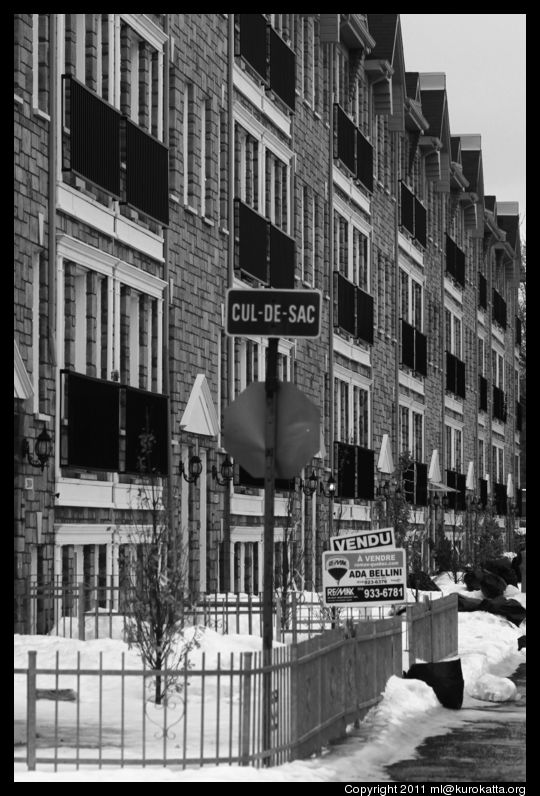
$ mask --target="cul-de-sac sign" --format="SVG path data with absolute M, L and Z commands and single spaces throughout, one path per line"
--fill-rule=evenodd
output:
M 272 337 L 306 337 L 315 338 L 320 336 L 322 293 L 318 290 L 246 289 L 231 288 L 227 291 L 226 304 L 226 334 L 239 336 L 246 335 Z

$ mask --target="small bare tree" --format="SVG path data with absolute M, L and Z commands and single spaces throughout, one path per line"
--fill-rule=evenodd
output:
M 184 633 L 184 596 L 187 566 L 186 555 L 170 524 L 169 516 L 159 483 L 156 469 L 152 467 L 152 453 L 156 440 L 151 432 L 147 431 L 140 435 L 139 469 L 144 482 L 138 490 L 135 529 L 129 539 L 130 555 L 122 573 L 125 613 L 124 618 L 126 639 L 129 646 L 138 648 L 145 665 L 158 673 L 182 669 L 188 664 L 190 651 L 199 644 L 195 634 L 188 640 Z M 178 678 L 157 674 L 155 680 L 155 704 L 161 704 L 170 690 L 178 691 Z

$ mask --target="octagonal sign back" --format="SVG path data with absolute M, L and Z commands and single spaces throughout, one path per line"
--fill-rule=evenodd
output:
M 275 478 L 289 479 L 299 475 L 303 467 L 309 463 L 320 447 L 320 413 L 318 408 L 295 386 L 287 382 L 279 382 L 279 388 L 277 392 L 277 411 L 275 465 Z M 265 443 L 266 397 L 264 382 L 253 382 L 224 410 L 224 448 L 253 478 L 263 478 L 265 473 Z

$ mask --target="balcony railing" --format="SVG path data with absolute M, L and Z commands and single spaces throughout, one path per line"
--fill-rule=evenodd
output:
M 483 309 L 487 309 L 487 280 L 483 274 L 479 273 L 478 276 L 478 306 Z
M 488 384 L 487 379 L 483 376 L 479 374 L 479 410 L 487 412 L 487 406 Z
M 466 476 L 458 472 L 450 470 L 447 470 L 447 484 L 448 486 L 458 490 L 457 492 L 449 492 L 447 496 L 448 498 L 448 507 L 453 510 L 461 511 L 465 509 L 466 480 Z
M 293 112 L 295 108 L 296 62 L 296 57 L 294 52 L 285 42 L 274 29 L 269 26 L 269 84 L 270 88 Z
M 494 483 L 494 493 L 493 491 L 495 514 L 505 516 L 507 513 L 507 493 L 505 484 Z
M 235 14 L 238 33 L 236 40 L 236 48 L 235 55 L 240 56 L 254 69 L 265 83 L 268 79 L 268 33 L 269 25 L 263 14 Z
M 258 213 L 240 200 L 235 198 L 235 268 L 244 274 L 254 278 L 264 284 L 268 284 L 269 279 L 268 266 L 269 239 L 268 230 L 268 221 Z
M 63 171 L 70 171 L 94 184 L 115 197 L 120 197 L 120 113 L 73 77 L 68 75 L 63 75 L 64 122 L 69 132 L 69 138 L 63 149 Z
M 169 176 L 168 148 L 155 138 L 127 119 L 125 119 L 126 192 L 125 202 L 166 226 L 169 222 L 168 180 Z
M 522 405 L 520 401 L 516 401 L 516 430 L 521 432 L 522 428 Z
M 354 123 L 337 103 L 334 106 L 334 156 L 338 158 L 349 170 L 352 174 L 356 176 L 356 138 L 357 128 Z
M 446 235 L 446 272 L 449 276 L 453 277 L 456 282 L 462 286 L 465 286 L 465 254 L 462 250 L 452 239 L 449 235 Z
M 356 177 L 364 186 L 368 191 L 373 192 L 373 146 L 365 137 L 357 127 L 356 132 Z
M 446 389 L 458 396 L 464 399 L 465 397 L 465 364 L 450 352 L 446 350 Z
M 295 285 L 295 269 L 296 245 L 294 239 L 289 236 L 273 224 L 269 223 L 269 283 L 271 288 L 294 289 Z
M 403 472 L 403 481 L 405 497 L 410 504 L 418 506 L 427 506 L 427 465 L 419 462 L 414 462 Z
M 410 368 L 417 373 L 426 376 L 427 374 L 427 339 L 425 335 L 417 329 L 402 319 L 401 321 L 402 345 L 402 364 Z
M 506 313 L 506 302 L 498 292 L 497 290 L 493 289 L 492 297 L 493 305 L 492 320 L 504 329 L 506 329 L 507 322 Z
M 402 180 L 400 194 L 400 223 L 402 227 L 408 231 L 421 246 L 425 248 L 427 241 L 427 213 L 425 207 Z
M 506 400 L 504 391 L 495 385 L 493 387 L 493 394 L 492 417 L 504 423 L 507 417 L 506 404 Z
M 96 471 L 166 475 L 168 471 L 167 440 L 167 414 L 168 398 L 164 395 L 88 376 L 68 370 L 62 370 L 62 427 L 61 466 Z M 140 436 L 146 433 L 151 436 L 145 439 Z
M 336 497 L 354 499 L 374 500 L 374 451 L 360 446 L 339 442 L 335 442 L 335 456 L 337 479 Z
M 335 302 L 334 325 L 356 338 L 369 344 L 373 344 L 373 297 L 354 284 L 340 273 L 335 270 L 334 275 L 334 298 Z

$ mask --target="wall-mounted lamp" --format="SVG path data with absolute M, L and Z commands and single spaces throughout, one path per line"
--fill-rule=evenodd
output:
M 184 479 L 188 483 L 196 483 L 202 471 L 202 463 L 199 457 L 195 455 L 190 457 L 188 464 L 189 475 L 186 474 L 183 461 L 180 462 L 179 470 Z
M 220 479 L 216 465 L 212 465 L 212 476 L 221 487 L 231 482 L 234 476 L 234 465 L 227 454 L 220 467 L 221 478 Z
M 318 478 L 313 469 L 311 476 L 306 480 L 299 479 L 299 487 L 307 497 L 311 497 L 315 492 L 317 490 Z
M 325 486 L 321 481 L 320 486 L 320 491 L 325 497 L 329 498 L 333 498 L 335 494 L 336 488 L 336 482 L 331 473 Z
M 391 485 L 387 479 L 382 487 L 377 487 L 377 495 L 387 500 L 392 496 L 397 498 L 401 497 L 402 491 L 400 486 Z
M 51 438 L 45 428 L 44 428 L 37 438 L 34 444 L 34 451 L 35 459 L 32 458 L 30 450 L 30 444 L 26 438 L 23 439 L 23 456 L 26 456 L 29 464 L 35 467 L 40 467 L 42 472 L 47 464 L 52 454 L 53 448 Z

